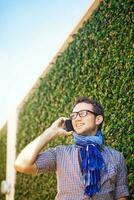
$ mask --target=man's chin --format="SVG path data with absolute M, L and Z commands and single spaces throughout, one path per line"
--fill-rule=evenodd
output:
M 90 134 L 82 131 L 77 131 L 75 132 L 79 135 L 86 136 Z
M 91 136 L 96 134 L 93 132 L 87 131 L 89 132 L 77 130 L 76 132 L 78 135 L 87 136 Z

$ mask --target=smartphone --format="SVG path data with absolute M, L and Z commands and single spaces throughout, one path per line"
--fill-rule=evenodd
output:
M 69 120 L 65 120 L 65 128 L 67 132 L 72 131 L 74 131 L 71 119 L 67 119 Z

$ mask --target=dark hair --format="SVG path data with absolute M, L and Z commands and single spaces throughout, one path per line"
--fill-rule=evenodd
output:
M 93 107 L 93 111 L 98 115 L 102 115 L 103 116 L 103 120 L 101 124 L 98 126 L 98 130 L 101 130 L 104 119 L 104 112 L 103 108 L 101 104 L 95 100 L 89 98 L 89 97 L 81 96 L 83 97 L 78 97 L 75 102 L 74 106 L 75 106 L 79 103 L 83 103 L 81 102 L 91 104 Z

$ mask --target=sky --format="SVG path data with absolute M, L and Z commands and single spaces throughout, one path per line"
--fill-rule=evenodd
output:
M 21 1 L 15 0 L 0 0 L 0 129 L 8 119 L 13 111 L 16 107 L 22 100 L 30 90 L 49 63 L 56 54 L 69 35 L 84 15 L 94 0 L 66 0 L 68 1 L 60 0 L 25 0 Z

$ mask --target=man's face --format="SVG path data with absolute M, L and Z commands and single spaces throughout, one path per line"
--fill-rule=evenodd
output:
M 96 120 L 97 117 L 92 113 L 88 112 L 87 111 L 87 115 L 82 117 L 81 118 L 78 113 L 77 116 L 75 119 L 72 119 L 72 123 L 73 127 L 77 133 L 77 134 L 84 135 L 95 135 L 98 127 Z M 78 112 L 84 110 L 88 110 L 93 111 L 93 106 L 90 104 L 82 102 L 83 103 L 79 103 L 74 107 L 73 112 Z

